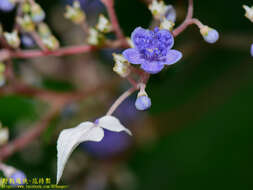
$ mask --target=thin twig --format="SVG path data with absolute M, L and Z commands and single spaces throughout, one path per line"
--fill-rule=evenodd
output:
M 112 25 L 113 29 L 115 32 L 118 39 L 124 39 L 124 36 L 119 24 L 115 11 L 114 6 L 114 0 L 101 0 L 104 4 L 107 9 Z
M 139 88 L 137 87 L 133 87 L 131 88 L 126 91 L 115 101 L 106 114 L 107 115 L 111 115 L 123 101 L 127 98 L 134 92 Z
M 175 29 L 174 29 L 172 33 L 174 37 L 175 37 L 185 30 L 189 24 L 189 20 L 191 20 L 193 16 L 193 0 L 189 0 L 188 10 L 187 15 L 183 23 Z

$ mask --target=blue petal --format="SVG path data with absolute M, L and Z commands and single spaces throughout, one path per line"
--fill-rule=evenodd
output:
M 167 30 L 163 29 L 161 30 L 156 34 L 159 35 L 159 39 L 160 43 L 163 43 L 168 50 L 172 48 L 174 44 L 174 38 L 170 32 Z
M 164 64 L 160 62 L 146 62 L 142 64 L 141 67 L 143 70 L 151 74 L 155 74 L 159 72 L 164 68 Z
M 149 38 L 150 37 L 151 39 L 151 34 L 150 30 L 143 29 L 142 27 L 138 27 L 132 32 L 131 37 L 131 39 L 134 44 L 136 48 L 141 48 L 143 45 L 144 47 L 147 42 L 147 38 Z
M 162 63 L 166 65 L 171 65 L 179 61 L 182 57 L 182 53 L 180 51 L 174 50 L 169 50 L 166 56 L 166 60 Z
M 130 49 L 126 49 L 123 53 L 123 55 L 125 58 L 126 59 L 131 63 L 134 64 L 141 64 L 145 62 L 145 60 L 141 58 L 141 55 L 137 49 L 133 48 L 128 48 Z

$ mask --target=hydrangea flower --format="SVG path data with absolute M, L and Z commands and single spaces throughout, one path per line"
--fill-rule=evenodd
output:
M 138 26 L 133 32 L 131 36 L 131 40 L 133 41 L 135 48 L 130 48 L 124 51 L 123 55 L 130 63 L 135 64 L 140 64 L 142 69 L 147 72 L 151 74 L 155 74 L 159 72 L 163 69 L 165 65 L 171 65 L 179 61 L 182 57 L 182 53 L 179 51 L 171 49 L 174 44 L 174 39 L 172 35 L 168 30 L 160 29 L 156 27 L 153 31 L 144 29 Z

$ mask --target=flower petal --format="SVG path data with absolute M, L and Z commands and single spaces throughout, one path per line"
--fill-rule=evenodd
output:
M 155 62 L 147 62 L 141 65 L 141 68 L 145 71 L 151 74 L 155 74 L 159 72 L 164 68 L 164 64 L 161 62 L 157 62 L 153 61 Z
M 158 31 L 157 35 L 159 39 L 160 43 L 164 44 L 164 45 L 166 48 L 168 50 L 172 48 L 174 44 L 174 38 L 169 30 L 162 29 Z
M 128 48 L 130 49 L 126 49 L 123 53 L 123 55 L 125 58 L 126 59 L 131 63 L 134 64 L 140 64 L 144 63 L 145 60 L 141 58 L 141 55 L 137 49 L 133 48 Z
M 168 52 L 166 56 L 166 59 L 163 63 L 166 65 L 171 65 L 179 61 L 182 57 L 182 53 L 179 51 L 175 50 L 172 50 L 168 51 Z
M 110 116 L 105 116 L 101 118 L 100 118 L 98 122 L 98 126 L 111 131 L 118 132 L 124 131 L 130 135 L 132 135 L 131 131 L 124 127 L 116 117 Z
M 61 177 L 66 163 L 70 155 L 73 151 L 81 142 L 88 141 L 94 141 L 98 142 L 102 140 L 104 136 L 104 132 L 101 128 L 96 126 L 91 122 L 84 122 L 75 127 L 76 128 L 67 129 L 63 130 L 60 134 L 57 143 L 57 152 L 58 150 L 57 157 L 57 183 L 58 183 Z
M 143 29 L 142 27 L 138 27 L 132 32 L 131 37 L 131 39 L 134 44 L 136 48 L 141 49 L 142 49 L 142 46 L 145 46 L 146 43 L 148 43 L 147 40 L 150 36 L 151 39 L 151 34 L 152 34 L 150 30 Z

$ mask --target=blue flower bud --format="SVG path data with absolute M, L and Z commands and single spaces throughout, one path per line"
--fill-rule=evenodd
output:
M 151 108 L 151 102 L 150 98 L 146 95 L 140 95 L 142 96 L 138 96 L 135 103 L 135 106 L 137 110 L 142 110 L 140 111 L 147 110 L 150 106 Z
M 9 0 L 0 0 L 0 10 L 5 11 L 3 12 L 8 12 L 12 11 L 15 7 L 15 4 Z
M 164 15 L 166 19 L 174 23 L 175 23 L 176 19 L 176 11 L 172 5 L 168 5 L 166 9 L 165 15 Z
M 25 184 L 24 183 L 25 178 L 26 180 L 26 175 L 21 171 L 18 170 L 10 176 L 10 179 L 13 179 L 13 182 L 9 184 L 12 186 L 16 186 Z
M 202 35 L 205 41 L 212 44 L 216 42 L 217 42 L 217 41 L 219 38 L 219 32 L 218 34 L 217 30 L 214 29 L 207 26 L 203 26 L 200 30 L 200 32 Z
M 250 51 L 252 58 L 253 56 L 253 44 L 251 44 L 251 48 Z
M 21 42 L 24 47 L 29 48 L 35 47 L 35 43 L 33 39 L 28 35 L 27 34 L 23 34 L 21 37 Z

